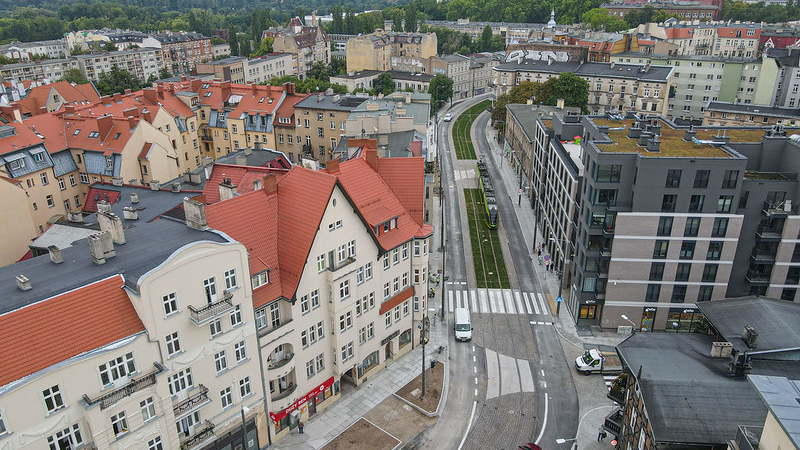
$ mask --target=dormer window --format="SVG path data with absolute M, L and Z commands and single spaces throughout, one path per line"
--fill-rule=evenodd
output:
M 211 92 L 207 92 L 204 94 L 204 98 L 205 96 L 206 98 L 211 96 L 212 94 Z
M 258 273 L 252 276 L 251 280 L 252 282 L 252 288 L 254 289 L 261 286 L 269 283 L 270 281 L 269 273 L 270 269 L 266 270 Z

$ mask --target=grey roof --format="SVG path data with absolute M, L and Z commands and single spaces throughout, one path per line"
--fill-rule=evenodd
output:
M 360 71 L 350 72 L 343 74 L 334 76 L 336 78 L 351 79 L 356 79 L 373 76 L 383 73 L 382 71 L 374 70 L 362 70 Z
M 571 61 L 567 62 L 555 62 L 524 60 L 520 62 L 508 62 L 497 65 L 493 69 L 499 71 L 528 72 L 536 72 L 560 74 L 566 72 L 572 72 L 578 75 L 587 76 L 596 76 L 612 78 L 618 78 L 665 82 L 670 78 L 674 68 L 670 66 L 650 66 L 647 72 L 640 71 L 646 66 L 615 63 L 613 68 L 610 63 L 587 62 L 583 63 Z
M 448 54 L 446 55 L 442 55 L 439 59 L 449 63 L 457 63 L 469 61 L 469 58 L 463 55 L 459 54 Z
M 767 406 L 796 448 L 800 448 L 800 381 L 790 380 L 784 377 L 776 377 L 757 375 L 750 375 L 749 379 Z
M 426 83 L 429 83 L 434 77 L 433 75 L 425 73 L 415 73 L 399 71 L 392 70 L 388 72 L 394 80 L 415 81 Z
M 163 262 L 176 250 L 187 244 L 200 241 L 228 242 L 221 234 L 211 231 L 196 231 L 180 222 L 166 218 L 148 223 L 137 223 L 125 230 L 126 245 L 115 245 L 116 256 L 107 260 L 102 266 L 93 263 L 89 252 L 87 240 L 80 241 L 71 247 L 62 250 L 63 263 L 54 265 L 46 255 L 31 259 L 0 268 L 0 315 L 8 312 L 116 274 L 122 274 L 128 287 L 135 289 L 138 281 L 141 276 Z M 15 276 L 23 274 L 31 281 L 32 289 L 28 291 L 22 291 L 17 287 Z M 131 225 L 131 221 L 125 221 L 125 227 Z
M 717 112 L 728 112 L 738 114 L 763 115 L 797 119 L 800 118 L 800 110 L 793 108 L 781 108 L 740 103 L 738 104 L 727 102 L 711 101 L 705 110 Z
M 333 102 L 337 95 L 326 95 L 314 94 L 307 97 L 295 105 L 295 108 L 300 108 L 319 109 L 345 111 L 352 111 L 364 103 L 369 98 L 361 96 L 342 95 L 338 96 L 338 101 Z
M 107 157 L 100 152 L 84 151 L 84 161 L 86 168 L 86 172 L 90 174 L 97 174 L 107 176 L 119 176 L 120 170 L 122 155 L 118 154 L 112 154 Z M 107 163 L 107 158 L 112 158 L 112 163 L 111 167 Z
M 672 333 L 635 333 L 616 348 L 624 364 L 635 377 L 642 368 L 638 382 L 656 444 L 672 443 L 693 444 L 723 444 L 734 437 L 739 425 L 761 426 L 764 422 L 767 410 L 752 385 L 744 378 L 732 378 L 727 375 L 727 359 L 714 359 L 709 356 L 714 338 L 708 335 Z
M 0 160 L 5 164 L 9 174 L 14 178 L 22 176 L 53 166 L 53 162 L 48 152 L 43 144 L 36 144 L 36 145 L 17 151 L 4 154 L 0 156 Z M 12 168 L 12 161 L 18 161 L 13 165 L 20 165 L 16 168 Z M 34 157 L 35 153 L 41 159 L 37 162 Z
M 205 63 L 206 64 L 217 66 L 217 65 L 221 66 L 230 64 L 235 63 L 246 62 L 248 59 L 240 56 L 230 56 L 225 58 Z
M 257 149 L 253 149 L 250 155 L 245 155 L 245 150 L 244 149 L 219 157 L 216 161 L 216 163 L 227 164 L 236 164 L 236 160 L 238 156 L 245 156 L 247 166 L 256 167 L 262 167 L 271 161 L 281 156 L 282 153 L 274 150 L 264 149 L 259 150 Z
M 706 302 L 698 302 L 697 306 L 717 331 L 739 351 L 748 350 L 741 337 L 746 326 L 751 324 L 759 334 L 754 352 L 800 347 L 800 304 L 789 301 L 760 297 L 749 296 L 745 297 L 725 299 Z M 799 359 L 797 356 L 789 359 Z
M 545 105 L 511 104 L 507 104 L 506 107 L 508 111 L 520 125 L 523 131 L 531 143 L 534 139 L 537 121 L 543 117 L 550 117 L 557 112 L 581 114 L 580 108 L 574 107 L 569 107 L 559 110 L 555 106 Z
M 611 55 L 611 58 L 617 60 L 620 58 L 638 58 L 654 60 L 679 60 L 721 62 L 743 64 L 749 62 L 758 61 L 758 58 L 727 57 L 722 55 L 672 55 L 660 53 L 656 53 L 646 54 L 642 52 L 624 52 Z
M 69 223 L 64 224 L 56 223 L 51 226 L 28 246 L 32 248 L 46 249 L 51 246 L 55 246 L 60 249 L 64 249 L 69 247 L 75 242 L 100 232 L 99 227 L 91 227 L 90 224 L 75 224 L 79 226 L 73 226 Z
M 73 172 L 78 171 L 78 167 L 69 150 L 68 149 L 52 154 L 51 156 L 54 166 L 54 172 L 56 177 L 60 177 L 66 174 Z
M 191 197 L 199 195 L 203 192 L 192 185 L 183 186 L 182 192 L 172 192 L 168 184 L 163 184 L 164 188 L 154 192 L 148 187 L 129 185 L 117 186 L 104 182 L 92 184 L 85 202 L 96 201 L 93 197 L 98 196 L 98 200 L 103 200 L 105 191 L 112 191 L 120 193 L 117 201 L 111 205 L 112 212 L 122 217 L 124 207 L 135 207 L 138 211 L 139 221 L 125 221 L 126 227 L 152 221 L 165 212 L 177 205 L 182 204 L 184 197 Z M 130 193 L 136 193 L 139 201 L 136 205 L 130 201 Z M 90 215 L 83 220 L 87 223 L 96 223 L 96 216 Z
M 366 117 L 383 115 L 388 113 L 393 121 L 396 119 L 397 110 L 401 107 L 398 105 L 402 102 L 402 109 L 406 110 L 406 115 L 413 117 L 414 124 L 426 124 L 429 118 L 430 106 L 429 102 L 430 96 L 429 94 L 412 93 L 398 92 L 382 98 L 376 98 L 368 103 L 377 103 L 377 109 L 373 110 L 368 110 L 366 102 L 353 110 L 347 120 L 357 120 L 361 117 Z M 406 95 L 411 97 L 412 102 L 405 102 Z M 417 102 L 413 100 L 429 100 L 425 103 Z
M 407 157 L 411 156 L 410 152 L 408 149 L 410 143 L 416 134 L 415 130 L 408 130 L 406 131 L 394 132 L 387 135 L 386 157 Z

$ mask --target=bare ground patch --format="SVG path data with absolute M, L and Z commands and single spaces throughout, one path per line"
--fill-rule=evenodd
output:
M 401 443 L 401 442 L 363 418 L 361 418 L 342 433 L 324 446 L 321 450 L 391 450 Z
M 444 363 L 438 362 L 434 368 L 426 370 L 426 384 L 425 397 L 421 399 L 422 389 L 422 374 L 397 391 L 396 395 L 430 413 L 435 413 L 438 407 L 443 388 L 444 372 L 445 368 Z

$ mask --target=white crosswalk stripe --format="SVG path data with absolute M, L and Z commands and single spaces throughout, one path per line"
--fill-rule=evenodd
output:
M 487 314 L 536 315 L 549 316 L 550 311 L 544 296 L 540 293 L 522 292 L 510 289 L 469 289 L 453 286 L 447 288 L 447 306 L 448 312 L 452 312 L 457 308 L 468 308 L 472 313 Z
M 535 392 L 535 384 L 528 360 L 517 359 L 486 349 L 487 381 L 486 399 L 490 399 L 503 395 L 521 392 Z

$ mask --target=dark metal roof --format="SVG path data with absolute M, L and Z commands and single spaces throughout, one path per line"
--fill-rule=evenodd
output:
M 771 412 L 786 434 L 793 443 L 795 448 L 800 448 L 800 382 L 782 377 L 774 377 L 758 375 L 750 375 L 749 379 Z
M 612 78 L 619 78 L 664 82 L 669 79 L 674 68 L 670 66 L 651 66 L 644 72 L 646 66 L 615 63 L 607 63 L 587 62 L 583 63 L 570 61 L 566 62 L 552 62 L 537 60 L 524 60 L 520 62 L 507 62 L 493 67 L 497 71 L 532 72 L 553 73 L 558 74 L 566 72 L 571 72 L 583 76 L 596 76 Z
M 788 118 L 800 118 L 800 110 L 793 108 L 781 108 L 749 104 L 713 101 L 706 107 L 706 111 L 723 112 L 727 112 L 737 114 L 774 116 Z

